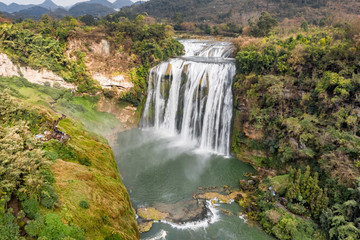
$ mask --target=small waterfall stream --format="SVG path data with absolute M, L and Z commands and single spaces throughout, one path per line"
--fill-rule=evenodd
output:
M 148 93 L 140 124 L 141 128 L 154 128 L 158 130 L 162 130 L 173 135 L 178 135 L 187 141 L 194 141 L 196 145 L 199 149 L 227 156 L 230 154 L 230 142 L 233 98 L 232 93 L 232 81 L 236 73 L 235 61 L 231 57 L 233 50 L 231 43 L 199 40 L 180 40 L 185 48 L 185 55 L 181 57 L 168 60 L 151 69 L 149 77 Z

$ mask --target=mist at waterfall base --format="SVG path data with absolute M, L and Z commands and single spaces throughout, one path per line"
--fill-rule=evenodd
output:
M 124 184 L 127 188 L 134 208 L 145 207 L 151 207 L 157 204 L 178 204 L 192 199 L 193 193 L 198 191 L 198 188 L 230 186 L 236 188 L 244 173 L 254 171 L 252 167 L 230 156 L 229 152 L 232 111 L 232 95 L 231 91 L 232 79 L 236 73 L 233 59 L 228 58 L 232 50 L 231 44 L 224 42 L 218 42 L 191 40 L 182 41 L 186 51 L 185 56 L 164 62 L 152 69 L 150 74 L 148 95 L 141 122 L 141 128 L 119 133 L 117 143 L 112 146 Z M 155 223 L 149 232 L 140 234 L 142 239 L 177 239 L 181 240 L 218 239 L 272 239 L 257 227 L 249 226 L 244 219 L 237 215 L 241 210 L 238 204 L 212 204 L 209 200 L 207 204 L 208 212 L 204 219 L 180 224 L 175 224 L 164 221 Z M 224 214 L 222 209 L 230 211 L 232 215 Z

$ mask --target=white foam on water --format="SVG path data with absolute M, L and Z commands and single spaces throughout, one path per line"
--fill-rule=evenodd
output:
M 248 220 L 246 219 L 245 215 L 241 215 L 238 217 L 244 221 L 244 223 L 247 223 Z
M 162 230 L 158 232 L 154 237 L 146 238 L 144 239 L 149 240 L 166 240 L 167 234 L 168 233 L 164 230 Z

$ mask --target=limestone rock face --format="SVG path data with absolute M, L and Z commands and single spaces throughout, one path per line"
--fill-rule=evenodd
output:
M 19 76 L 20 76 L 18 67 L 14 65 L 10 59 L 6 54 L 0 53 L 0 76 L 6 77 Z
M 89 73 L 91 73 L 91 77 L 98 82 L 103 89 L 109 89 L 116 88 L 118 94 L 129 90 L 135 85 L 129 80 L 129 76 L 126 74 L 131 67 L 129 64 L 131 61 L 129 56 L 120 49 L 111 49 L 111 44 L 106 38 L 106 36 L 99 33 L 93 32 L 92 34 L 77 37 L 69 40 L 68 47 L 66 53 L 69 58 L 76 59 L 74 52 L 79 51 L 85 53 L 85 58 L 86 68 Z
M 19 77 L 22 76 L 30 82 L 33 83 L 43 85 L 47 82 L 53 87 L 57 85 L 64 88 L 69 89 L 77 89 L 73 84 L 68 83 L 62 78 L 51 71 L 45 70 L 36 70 L 29 67 L 20 67 L 14 64 L 8 56 L 4 53 L 0 53 L 0 76 L 7 77 L 11 77 L 15 76 Z
M 101 73 L 95 72 L 94 74 L 93 72 L 92 78 L 100 83 L 101 87 L 105 89 L 115 87 L 119 89 L 126 90 L 128 90 L 134 86 L 132 82 L 126 81 L 124 75 L 119 74 L 119 75 L 110 76 L 106 76 L 106 75 Z
M 110 56 L 110 44 L 107 40 L 103 39 L 97 44 L 98 43 L 93 43 L 91 47 L 92 50 L 95 54 L 103 56 Z
M 76 89 L 76 87 L 72 84 L 67 82 L 62 78 L 51 71 L 49 71 L 45 69 L 38 71 L 40 70 L 35 70 L 28 67 L 21 67 L 20 70 L 24 78 L 28 80 L 29 82 L 38 84 L 43 85 L 47 82 L 50 83 L 51 88 L 57 85 L 58 85 L 63 88 L 70 89 Z
M 264 136 L 262 131 L 257 129 L 253 126 L 248 123 L 250 122 L 245 122 L 243 126 L 244 126 L 243 131 L 246 136 L 247 137 L 254 140 L 261 140 Z

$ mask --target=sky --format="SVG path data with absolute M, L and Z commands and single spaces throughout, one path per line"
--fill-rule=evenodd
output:
M 40 4 L 46 0 L 0 0 L 0 2 L 7 4 L 13 3 L 14 2 L 20 4 Z M 60 6 L 70 6 L 75 4 L 75 3 L 87 1 L 89 0 L 52 0 L 54 3 Z M 115 2 L 115 0 L 108 0 L 111 2 Z M 133 0 L 131 1 L 135 2 L 138 0 Z

